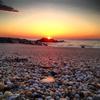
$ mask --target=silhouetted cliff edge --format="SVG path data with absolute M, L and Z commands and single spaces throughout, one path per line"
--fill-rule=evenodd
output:
M 46 38 L 42 38 L 36 41 L 39 42 L 64 42 L 64 40 L 60 41 L 56 40 L 52 38 L 50 39 Z
M 28 44 L 32 44 L 30 45 L 34 44 L 34 42 L 30 40 L 25 39 L 13 38 L 4 37 L 0 37 L 0 43 L 17 43 Z

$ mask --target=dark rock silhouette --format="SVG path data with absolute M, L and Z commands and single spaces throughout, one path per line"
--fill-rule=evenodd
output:
M 33 44 L 33 41 L 25 39 L 13 38 L 1 37 L 0 38 L 0 43 L 16 43 L 29 44 Z
M 81 48 L 85 48 L 85 45 L 81 45 Z
M 42 38 L 39 40 L 36 41 L 39 42 L 65 42 L 63 41 L 59 41 L 52 38 L 50 39 L 46 38 Z
M 24 39 L 14 38 L 4 37 L 0 37 L 0 43 L 16 43 L 25 44 L 36 45 L 45 46 L 49 46 L 47 44 L 39 41 L 35 41 Z
M 59 42 L 63 42 L 65 41 L 60 41 L 53 39 L 43 38 L 39 40 L 34 41 L 25 39 L 14 38 L 4 37 L 0 37 L 0 43 L 19 43 L 24 44 L 37 45 L 44 46 L 48 46 L 47 42 L 51 42 L 54 43 L 57 42 L 55 43 Z

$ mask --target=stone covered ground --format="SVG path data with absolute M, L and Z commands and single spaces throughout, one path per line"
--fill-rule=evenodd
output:
M 83 48 L 85 49 L 79 48 L 57 48 L 53 47 L 35 46 L 30 45 L 14 44 L 0 44 L 0 100 L 100 100 L 100 49 L 92 48 Z

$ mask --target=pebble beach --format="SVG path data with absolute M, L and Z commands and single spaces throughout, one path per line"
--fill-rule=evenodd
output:
M 39 46 L 29 45 L 18 44 L 14 44 L 0 43 L 0 100 L 100 100 L 100 48 L 78 48 L 74 47 L 70 48 L 62 47 Z

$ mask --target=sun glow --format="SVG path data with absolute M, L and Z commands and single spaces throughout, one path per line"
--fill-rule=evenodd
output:
M 46 38 L 51 39 L 50 35 L 49 37 Z
M 51 8 L 45 9 L 43 8 L 42 10 L 38 9 L 35 9 L 29 12 L 26 11 L 24 16 L 19 14 L 15 15 L 13 15 L 13 19 L 9 17 L 8 16 L 7 22 L 5 19 L 0 21 L 0 36 L 13 37 L 31 38 L 46 37 L 49 39 L 51 38 L 49 37 L 58 38 L 92 38 L 96 38 L 100 37 L 100 34 L 97 33 L 100 33 L 99 27 L 99 23 L 92 22 L 89 20 L 86 20 L 84 16 L 77 13 L 74 14 L 73 11 L 68 11 L 67 13 L 63 10 L 64 11 L 60 10 L 52 9 Z M 88 15 L 87 18 L 88 19 Z

